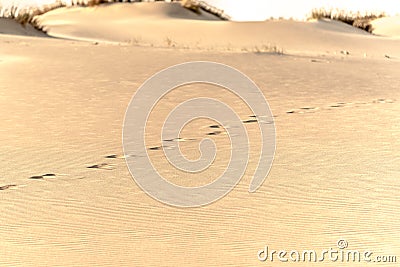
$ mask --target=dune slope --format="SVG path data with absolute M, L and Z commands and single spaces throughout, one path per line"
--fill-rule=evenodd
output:
M 43 32 L 35 29 L 35 28 L 28 24 L 24 25 L 24 26 L 12 19 L 4 18 L 0 18 L 0 34 L 19 35 L 25 36 L 29 36 L 46 37 L 47 35 Z
M 386 17 L 374 20 L 371 23 L 373 27 L 373 33 L 379 35 L 397 38 L 398 39 L 400 39 L 400 16 L 395 16 L 393 17 Z
M 125 42 L 140 45 L 163 47 L 174 47 L 205 50 L 262 51 L 268 52 L 281 51 L 291 54 L 340 54 L 340 51 L 349 51 L 352 55 L 382 57 L 386 54 L 396 57 L 400 57 L 399 41 L 392 39 L 375 36 L 340 22 L 325 20 L 310 22 L 280 21 L 250 22 L 245 23 L 209 20 L 210 15 L 198 15 L 181 7 L 177 4 L 165 3 L 121 3 L 117 4 L 99 6 L 92 8 L 64 8 L 49 12 L 40 17 L 41 22 L 52 36 L 83 40 L 116 42 L 121 43 Z

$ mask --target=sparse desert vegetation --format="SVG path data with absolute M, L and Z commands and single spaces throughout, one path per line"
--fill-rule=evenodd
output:
M 284 53 L 283 49 L 280 47 L 274 44 L 266 44 L 259 46 L 255 46 L 253 50 L 253 52 L 258 54 L 259 53 L 270 53 L 274 54 L 283 55 Z
M 5 16 L 6 18 L 13 19 L 19 23 L 24 27 L 28 24 L 32 25 L 34 28 L 38 30 L 46 33 L 46 32 L 45 28 L 41 25 L 39 19 L 38 21 L 37 15 L 43 14 L 43 13 L 48 11 L 45 9 L 39 9 L 22 11 L 22 12 L 15 7 L 14 7 L 9 10 L 7 10 L 7 12 Z
M 223 20 L 230 20 L 229 16 L 225 14 L 223 10 L 214 7 L 203 1 L 193 0 L 74 0 L 69 4 L 67 4 L 61 0 L 57 0 L 55 3 L 38 7 L 18 8 L 18 6 L 12 6 L 9 8 L 5 8 L 0 5 L 0 17 L 2 17 L 14 19 L 18 22 L 23 26 L 27 24 L 31 24 L 35 28 L 41 31 L 46 32 L 35 17 L 55 9 L 63 7 L 72 6 L 86 6 L 91 7 L 103 4 L 112 3 L 125 2 L 129 2 L 133 3 L 138 2 L 180 2 L 183 7 L 196 13 L 199 14 L 202 12 L 200 10 L 213 14 Z
M 200 7 L 198 2 L 193 0 L 182 0 L 181 3 L 181 4 L 183 7 L 188 9 L 198 14 L 200 14 Z
M 375 14 L 376 13 L 365 14 L 349 12 L 343 10 L 333 9 L 325 10 L 327 9 L 315 9 L 311 11 L 310 19 L 322 19 L 326 18 L 328 19 L 340 21 L 342 22 L 361 29 L 366 31 L 372 33 L 373 28 L 370 22 L 375 19 L 385 17 L 386 15 L 385 13 L 381 13 Z
M 223 20 L 230 20 L 230 17 L 222 10 L 212 6 L 203 1 L 197 0 L 74 0 L 69 4 L 59 0 L 54 3 L 40 7 L 18 8 L 17 6 L 13 6 L 10 8 L 4 8 L 0 5 L 0 17 L 4 17 L 14 19 L 24 26 L 30 24 L 37 29 L 46 32 L 35 17 L 37 16 L 58 8 L 70 6 L 87 6 L 91 7 L 103 4 L 118 2 L 178 2 L 185 8 L 197 14 L 201 14 L 201 10 L 213 14 Z M 313 9 L 308 17 L 310 19 L 327 19 L 336 20 L 372 33 L 373 29 L 370 22 L 375 19 L 385 17 L 386 13 L 366 13 L 362 14 L 358 12 L 351 12 L 339 9 L 328 9 L 321 8 L 317 9 Z

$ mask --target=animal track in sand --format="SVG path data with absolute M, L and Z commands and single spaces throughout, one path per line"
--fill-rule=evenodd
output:
M 198 140 L 195 138 L 183 138 L 177 137 L 179 138 L 165 139 L 164 138 L 163 142 L 185 142 Z M 159 146 L 153 146 L 148 148 L 148 150 L 156 150 L 169 149 L 173 149 L 177 146 L 171 145 L 161 145 Z
M 259 121 L 256 119 L 250 119 L 248 120 L 244 120 L 241 122 L 246 123 L 255 123 Z
M 179 138 L 165 139 L 162 141 L 171 142 L 181 142 L 194 141 L 197 139 L 193 138 L 181 138 L 177 137 Z
M 249 123 L 257 123 L 269 124 L 273 124 L 274 122 L 272 118 L 267 116 L 250 115 L 249 118 L 253 118 L 241 121 L 246 124 Z M 272 117 L 276 117 L 278 116 L 274 116 Z
M 105 158 L 112 159 L 124 159 L 125 157 L 124 155 L 112 154 L 105 156 Z
M 28 179 L 41 179 L 45 178 L 41 175 L 37 176 L 32 176 Z
M 163 148 L 168 149 L 172 149 L 176 146 L 170 146 L 160 145 L 162 146 L 157 146 L 149 147 L 148 150 L 162 150 Z
M 393 103 L 396 101 L 393 99 L 377 99 L 372 102 L 373 103 Z
M 114 164 L 103 163 L 99 163 L 101 164 L 90 165 L 92 166 L 87 166 L 87 168 L 94 169 L 112 170 L 116 169 Z
M 309 60 L 314 63 L 330 63 L 330 61 L 326 60 L 314 59 Z
M 218 135 L 222 133 L 222 131 L 212 131 L 214 132 L 210 132 L 205 135 Z
M 0 186 L 0 191 L 9 189 L 18 186 L 15 184 L 7 184 L 9 185 Z
M 154 147 L 150 147 L 147 149 L 152 150 L 160 150 L 164 147 L 162 146 L 156 146 Z
M 317 112 L 321 110 L 334 110 L 340 108 L 352 108 L 357 107 L 363 105 L 368 105 L 388 103 L 393 103 L 397 100 L 393 99 L 378 98 L 368 102 L 339 102 L 328 105 L 324 107 L 305 106 L 298 108 L 289 110 L 284 113 L 289 114 L 294 114 L 313 113 Z M 242 120 L 242 123 L 246 124 L 255 123 L 260 123 L 273 124 L 274 122 L 273 118 L 276 118 L 280 115 L 275 115 L 271 118 L 267 116 L 249 115 L 249 119 Z M 216 124 L 204 126 L 204 128 L 216 129 L 215 130 L 211 132 L 208 132 L 204 135 L 210 136 L 214 136 L 222 134 L 228 134 L 226 131 L 218 130 L 217 129 L 225 128 L 229 128 L 229 126 L 223 126 Z M 174 138 L 162 140 L 165 142 L 178 142 L 193 141 L 198 140 L 195 138 Z M 174 146 L 160 145 L 162 146 L 153 146 L 148 148 L 148 150 L 154 150 L 173 149 L 176 147 Z M 108 165 L 94 165 L 87 168 L 109 168 Z M 105 157 L 107 158 L 119 158 L 124 156 L 119 156 L 113 154 L 111 155 Z
M 47 173 L 42 175 L 37 175 L 29 177 L 29 179 L 44 179 L 46 177 L 54 177 L 57 175 L 53 173 Z
M 308 113 L 312 113 L 318 110 L 331 110 L 339 108 L 352 108 L 357 107 L 363 105 L 382 104 L 385 103 L 393 103 L 397 101 L 394 99 L 388 99 L 378 98 L 380 99 L 375 99 L 369 102 L 347 102 L 349 103 L 343 102 L 338 102 L 321 108 L 317 107 L 303 107 L 286 111 L 287 114 L 291 114 L 298 113 L 296 114 Z
M 124 159 L 134 157 L 140 157 L 139 155 L 135 155 L 131 154 L 127 155 L 119 154 L 111 154 L 104 156 L 104 158 L 109 159 Z
M 312 113 L 319 109 L 318 107 L 310 107 L 306 106 L 308 107 L 302 107 L 297 109 L 293 109 L 285 112 L 288 114 L 299 113 Z

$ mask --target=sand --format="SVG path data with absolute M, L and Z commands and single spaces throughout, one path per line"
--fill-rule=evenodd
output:
M 391 17 L 386 17 L 374 20 L 371 24 L 372 24 L 374 30 L 373 31 L 374 34 L 383 36 L 388 37 L 390 37 L 399 39 L 400 37 L 400 16 L 395 16 Z
M 327 20 L 308 22 L 283 21 L 247 22 L 238 22 L 214 21 L 215 17 L 196 14 L 192 12 L 181 8 L 179 4 L 170 4 L 162 3 L 115 4 L 108 6 L 99 6 L 91 8 L 64 8 L 49 12 L 39 18 L 51 36 L 83 40 L 98 41 L 118 43 L 128 43 L 136 45 L 159 47 L 173 47 L 185 49 L 196 49 L 221 51 L 254 52 L 259 51 L 263 52 L 282 51 L 291 54 L 307 55 L 338 54 L 342 51 L 348 51 L 353 55 L 360 57 L 367 55 L 371 57 L 381 57 L 386 54 L 399 57 L 398 41 L 388 38 L 383 39 L 378 36 L 373 36 L 361 30 L 339 22 Z
M 44 33 L 35 29 L 30 25 L 29 24 L 23 25 L 19 24 L 19 23 L 12 19 L 1 18 L 0 21 L 0 34 L 12 35 L 33 36 L 44 37 L 48 36 Z
M 257 252 L 266 245 L 273 249 L 322 250 L 336 247 L 337 239 L 344 238 L 349 242 L 349 249 L 370 250 L 376 255 L 400 255 L 400 191 L 400 142 L 399 39 L 370 35 L 342 24 L 328 21 L 301 23 L 290 21 L 277 21 L 257 23 L 239 23 L 171 17 L 169 7 L 155 4 L 155 15 L 150 12 L 150 5 L 132 5 L 116 4 L 92 9 L 73 8 L 56 10 L 42 16 L 51 36 L 68 38 L 29 37 L 25 32 L 0 34 L 0 171 L 0 266 L 264 266 L 272 263 L 257 260 Z M 134 182 L 122 157 L 122 127 L 125 111 L 134 92 L 147 78 L 166 67 L 193 60 L 210 60 L 230 65 L 240 70 L 256 82 L 268 100 L 275 117 L 277 136 L 276 156 L 270 174 L 261 188 L 254 195 L 247 192 L 257 161 L 251 160 L 244 177 L 232 192 L 212 205 L 191 209 L 174 208 L 158 202 L 146 195 Z M 159 104 L 150 117 L 149 133 L 146 140 L 150 146 L 160 146 L 159 127 L 171 108 L 187 98 L 206 95 L 218 98 L 235 107 L 243 121 L 252 115 L 247 107 L 231 94 L 215 86 L 191 85 L 176 91 Z M 229 149 L 229 140 L 222 134 L 214 137 L 218 147 L 218 158 L 209 171 L 195 177 L 175 172 L 165 160 L 160 150 L 149 151 L 155 165 L 175 183 L 192 184 L 207 182 L 224 169 Z M 201 120 L 187 126 L 181 134 L 196 141 L 182 142 L 182 149 L 191 159 L 198 156 L 198 141 L 210 132 L 213 121 Z M 246 127 L 251 141 L 251 158 L 257 157 L 259 133 L 255 123 L 247 123 Z M 255 51 L 249 48 L 261 45 L 260 40 L 285 48 L 284 54 Z M 95 14 L 107 15 L 112 22 L 94 21 Z M 132 18 L 121 19 L 117 14 L 136 10 Z M 166 35 L 177 41 L 176 47 L 164 43 Z M 138 43 L 123 40 L 136 34 L 142 38 Z M 319 266 L 337 266 L 337 262 L 312 263 Z M 368 263 L 372 266 L 393 266 L 393 263 Z M 273 266 L 285 266 L 290 263 L 273 262 Z M 308 262 L 299 262 L 296 266 L 310 266 Z M 192 45 L 201 38 L 198 46 Z M 245 35 L 254 39 L 244 40 Z

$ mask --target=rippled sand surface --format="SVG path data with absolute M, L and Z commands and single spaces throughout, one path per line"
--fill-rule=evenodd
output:
M 216 52 L 192 49 L 168 49 L 50 39 L 1 35 L 0 40 L 0 237 L 0 266 L 266 266 L 270 265 L 285 266 L 291 263 L 259 262 L 256 253 L 267 245 L 271 250 L 335 249 L 338 238 L 347 240 L 350 249 L 371 250 L 376 255 L 396 255 L 400 261 L 400 140 L 400 64 L 398 60 L 385 58 L 375 59 L 347 56 L 321 56 L 315 57 L 251 53 Z M 126 108 L 136 89 L 151 75 L 171 65 L 194 60 L 216 61 L 235 67 L 253 79 L 262 90 L 274 113 L 277 136 L 277 151 L 270 174 L 260 189 L 252 195 L 246 191 L 257 164 L 259 133 L 248 108 L 233 95 L 218 87 L 202 85 L 185 86 L 167 95 L 150 116 L 147 140 L 149 147 L 161 146 L 159 127 L 171 108 L 187 98 L 198 96 L 216 97 L 235 107 L 240 117 L 245 121 L 251 143 L 250 163 L 243 178 L 230 194 L 211 205 L 190 209 L 175 208 L 159 203 L 144 193 L 134 182 L 122 157 L 122 126 Z M 148 150 L 154 165 L 174 183 L 186 185 L 195 185 L 208 182 L 224 170 L 230 152 L 229 139 L 222 133 L 207 135 L 215 131 L 210 120 L 197 120 L 182 130 L 182 137 L 190 139 L 186 142 L 169 142 L 173 150 L 179 145 L 188 158 L 194 159 L 199 156 L 198 143 L 204 137 L 213 137 L 218 147 L 218 156 L 210 170 L 196 176 L 177 173 L 165 160 L 161 150 Z M 325 261 L 310 265 L 338 266 L 338 262 Z M 372 266 L 396 266 L 392 263 L 368 263 Z M 363 263 L 339 263 L 361 267 Z M 309 262 L 300 262 L 296 266 L 310 266 Z

